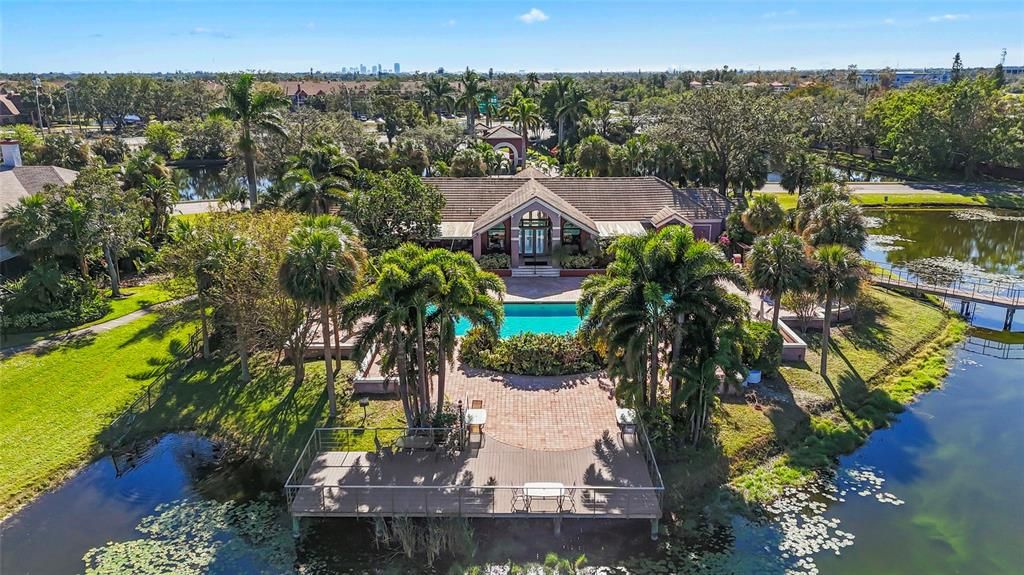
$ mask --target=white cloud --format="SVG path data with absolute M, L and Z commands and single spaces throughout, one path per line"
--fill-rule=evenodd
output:
M 454 19 L 450 19 L 443 23 L 444 28 L 445 27 L 451 28 L 456 26 L 458 22 Z
M 887 18 L 882 21 L 883 24 L 888 25 L 893 25 L 896 23 L 895 19 L 891 18 Z
M 930 22 L 948 22 L 968 19 L 970 17 L 966 14 L 943 14 L 929 17 L 928 20 Z
M 767 19 L 773 19 L 781 17 L 792 16 L 796 16 L 798 13 L 798 11 L 794 9 L 789 9 L 784 11 L 774 11 L 765 13 L 761 15 L 762 18 Z
M 532 24 L 536 22 L 541 22 L 546 21 L 550 18 L 544 12 L 537 8 L 532 8 L 531 10 L 517 17 L 519 20 L 527 24 Z

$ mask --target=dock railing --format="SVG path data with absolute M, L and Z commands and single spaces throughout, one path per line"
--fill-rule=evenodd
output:
M 392 447 L 411 444 L 401 438 L 432 438 L 439 450 L 443 443 L 464 439 L 459 428 L 316 428 L 307 441 L 284 487 L 288 505 L 294 515 L 317 516 L 428 516 L 559 515 L 579 517 L 659 518 L 663 507 L 664 484 L 645 430 L 640 422 L 636 432 L 639 449 L 645 460 L 652 485 L 642 487 L 565 485 L 562 495 L 551 498 L 529 497 L 523 485 L 327 485 L 306 481 L 312 465 L 321 453 L 336 451 L 375 452 L 381 446 Z
M 901 287 L 930 293 L 941 296 L 1011 307 L 1024 307 L 1024 281 L 1007 279 L 993 279 L 970 274 L 959 274 L 948 279 L 922 277 L 899 265 L 895 265 L 888 268 L 875 271 L 872 275 L 876 282 L 894 287 Z

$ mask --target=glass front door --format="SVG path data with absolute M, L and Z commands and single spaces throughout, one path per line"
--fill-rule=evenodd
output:
M 520 253 L 523 257 L 524 263 L 534 264 L 539 263 L 545 263 L 549 253 L 549 234 L 550 220 L 542 214 L 532 212 L 522 219 L 520 233 Z

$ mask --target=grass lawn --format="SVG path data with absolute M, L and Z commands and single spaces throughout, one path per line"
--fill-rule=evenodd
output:
M 916 206 L 952 206 L 1006 208 L 1024 209 L 1024 195 L 1007 192 L 967 195 L 944 192 L 884 193 L 861 192 L 852 193 L 852 203 L 868 207 L 895 206 L 899 207 Z M 756 192 L 756 194 L 773 195 L 779 202 L 782 208 L 787 210 L 796 208 L 798 195 L 785 192 Z
M 105 315 L 95 320 L 75 327 L 58 330 L 53 330 L 32 332 L 6 333 L 2 334 L 2 347 L 14 346 L 26 344 L 41 340 L 73 330 L 84 328 L 115 319 L 147 307 L 173 299 L 175 296 L 164 288 L 158 281 L 138 286 L 122 288 L 123 297 L 109 300 L 112 307 Z M 109 298 L 109 291 L 104 294 Z
M 344 427 L 364 425 L 362 409 L 352 397 L 348 381 L 356 365 L 351 362 L 343 362 L 337 385 L 340 417 L 335 421 L 329 421 L 325 389 L 324 364 L 322 360 L 307 362 L 305 381 L 299 386 L 293 385 L 293 368 L 289 365 L 276 365 L 272 355 L 265 353 L 254 356 L 251 368 L 254 379 L 245 385 L 239 382 L 239 365 L 237 360 L 196 360 L 165 388 L 155 408 L 139 419 L 135 433 L 146 434 L 187 429 L 196 430 L 209 436 L 229 439 L 232 444 L 263 460 L 283 480 L 291 469 L 314 428 L 326 425 Z M 401 405 L 397 399 L 371 399 L 364 426 L 371 427 L 404 427 Z M 348 449 L 373 451 L 374 447 L 372 436 L 352 437 Z
M 97 436 L 114 417 L 171 362 L 194 329 L 193 323 L 176 321 L 161 314 L 153 314 L 107 332 L 76 338 L 59 347 L 35 353 L 25 352 L 0 361 L 0 477 L 0 516 L 5 515 L 20 503 L 63 479 L 65 474 L 79 466 L 97 453 Z
M 862 440 L 835 406 L 833 392 L 818 372 L 821 335 L 811 331 L 804 337 L 808 344 L 806 363 L 782 366 L 780 373 L 767 382 L 773 396 L 754 406 L 740 398 L 723 398 L 713 416 L 713 440 L 699 450 L 687 449 L 660 462 L 670 503 L 675 502 L 686 510 L 720 486 L 731 482 L 748 500 L 757 501 L 773 498 L 783 486 L 800 482 L 831 461 L 834 456 L 852 450 Z M 938 385 L 945 374 L 947 351 L 963 334 L 963 321 L 951 320 L 945 311 L 928 301 L 872 287 L 860 305 L 855 322 L 833 329 L 829 360 L 829 381 L 834 385 L 855 425 L 865 433 L 881 423 L 918 393 Z

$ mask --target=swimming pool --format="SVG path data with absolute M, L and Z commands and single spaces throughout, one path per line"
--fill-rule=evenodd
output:
M 508 303 L 504 305 L 505 319 L 500 332 L 501 337 L 507 337 L 526 332 L 541 333 L 566 334 L 575 332 L 581 323 L 580 319 L 576 314 L 576 307 L 574 303 Z M 472 326 L 467 319 L 461 319 L 456 326 L 456 334 L 460 336 L 465 334 Z

